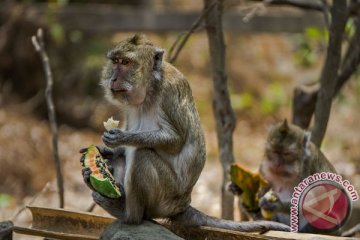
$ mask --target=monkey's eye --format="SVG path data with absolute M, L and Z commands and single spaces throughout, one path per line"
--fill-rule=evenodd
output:
M 115 64 L 119 63 L 119 59 L 118 58 L 114 58 L 110 60 L 113 62 L 111 63 Z
M 121 59 L 121 63 L 122 65 L 126 65 L 130 63 L 131 62 L 127 59 Z

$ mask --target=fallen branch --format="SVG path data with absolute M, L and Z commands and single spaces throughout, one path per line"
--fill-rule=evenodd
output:
M 64 192 L 62 172 L 61 168 L 61 164 L 58 151 L 58 133 L 55 113 L 55 109 L 53 101 L 52 94 L 53 79 L 48 55 L 46 53 L 44 40 L 43 33 L 42 29 L 38 29 L 36 37 L 34 34 L 31 39 L 35 49 L 39 54 L 41 58 L 43 65 L 46 78 L 46 83 L 47 83 L 45 91 L 45 96 L 48 109 L 48 114 L 52 136 L 53 153 L 53 157 L 55 164 L 57 178 L 57 182 L 59 197 L 59 202 L 60 208 L 64 208 Z
M 35 202 L 38 197 L 45 193 L 49 191 L 50 187 L 50 183 L 48 182 L 47 182 L 41 191 L 37 193 L 31 198 L 29 202 L 22 207 L 15 213 L 11 219 L 12 222 L 16 222 L 15 221 L 20 214 L 25 210 L 27 209 L 27 206 L 31 206 Z

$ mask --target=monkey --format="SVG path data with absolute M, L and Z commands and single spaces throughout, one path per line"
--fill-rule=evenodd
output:
M 274 202 L 270 202 L 263 196 L 259 202 L 259 206 L 269 211 L 273 212 L 272 220 L 288 224 L 290 223 L 290 215 L 291 199 L 294 188 L 305 178 L 316 173 L 325 172 L 337 173 L 335 169 L 325 156 L 311 140 L 311 132 L 306 131 L 295 125 L 289 124 L 286 119 L 281 123 L 279 123 L 271 128 L 266 143 L 265 152 L 265 156 L 260 165 L 259 173 L 269 182 L 269 186 L 277 196 L 278 200 Z
M 237 222 L 215 218 L 202 213 L 190 205 L 192 189 L 197 181 L 204 166 L 206 158 L 206 152 L 204 134 L 201 127 L 199 115 L 196 109 L 190 86 L 183 74 L 171 64 L 163 60 L 164 50 L 156 46 L 143 35 L 137 33 L 135 36 L 125 39 L 107 53 L 108 60 L 102 72 L 101 83 L 105 92 L 105 97 L 121 111 L 125 118 L 122 128 L 112 129 L 103 133 L 102 137 L 105 147 L 99 147 L 99 151 L 108 157 L 109 163 L 113 168 L 114 176 L 122 195 L 119 199 L 110 199 L 93 190 L 92 194 L 94 201 L 110 214 L 127 224 L 139 224 L 146 219 L 163 218 L 172 223 L 188 226 L 207 226 L 242 231 L 260 231 L 275 230 L 290 231 L 287 225 L 270 221 L 244 222 Z M 89 181 L 90 169 L 84 167 L 83 174 L 85 183 L 91 188 Z

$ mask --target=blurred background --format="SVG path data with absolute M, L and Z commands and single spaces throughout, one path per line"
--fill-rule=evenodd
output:
M 40 58 L 29 40 L 39 26 L 43 28 L 54 77 L 54 98 L 59 129 L 59 150 L 64 173 L 65 193 L 65 206 L 70 209 L 85 210 L 92 204 L 91 194 L 82 181 L 79 149 L 92 144 L 101 144 L 101 135 L 104 130 L 102 123 L 111 116 L 122 119 L 117 110 L 104 100 L 99 82 L 99 76 L 105 60 L 105 53 L 118 42 L 136 32 L 143 32 L 157 45 L 168 50 L 181 33 L 188 30 L 203 8 L 203 1 L 181 0 L 94 0 L 88 1 L 72 0 L 36 0 L 11 1 L 5 0 L 0 3 L 0 221 L 10 219 L 23 205 L 30 204 L 51 207 L 58 207 L 51 139 L 44 96 L 45 79 Z M 271 125 L 286 118 L 291 119 L 291 106 L 294 87 L 300 84 L 318 82 L 328 40 L 328 36 L 321 13 L 300 10 L 288 7 L 268 7 L 255 2 L 227 0 L 225 4 L 224 26 L 225 32 L 227 69 L 232 106 L 236 112 L 237 126 L 234 135 L 234 153 L 236 161 L 256 172 L 262 158 L 267 131 Z M 211 104 L 212 98 L 212 84 L 207 35 L 201 27 L 190 38 L 174 64 L 187 78 L 190 83 L 206 136 L 208 162 L 193 193 L 193 206 L 215 216 L 220 216 L 220 191 L 222 171 L 218 156 L 215 127 Z M 322 149 L 339 173 L 349 180 L 360 192 L 360 76 L 355 74 L 334 101 L 330 121 Z M 27 224 L 30 216 L 25 212 L 15 220 L 20 224 Z M 349 22 L 346 30 L 351 34 L 352 26 Z M 96 207 L 95 212 L 105 214 L 100 208 Z

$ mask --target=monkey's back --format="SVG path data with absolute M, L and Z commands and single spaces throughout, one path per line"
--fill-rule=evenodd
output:
M 189 195 L 193 187 L 197 181 L 204 166 L 206 158 L 206 151 L 204 134 L 200 122 L 200 118 L 195 106 L 195 104 L 189 83 L 181 72 L 169 63 L 164 63 L 163 72 L 164 75 L 163 90 L 161 102 L 162 107 L 165 111 L 165 114 L 175 131 L 179 133 L 182 138 L 182 145 L 177 156 L 174 160 L 174 170 L 177 174 L 182 185 L 180 190 L 182 193 L 189 192 Z
M 331 172 L 336 173 L 336 171 L 334 167 L 329 161 L 326 157 L 315 145 L 316 144 L 311 143 L 311 158 L 307 160 L 310 160 L 304 164 L 304 166 L 305 171 L 303 172 L 305 173 L 303 177 L 305 178 L 316 173 L 325 172 Z

